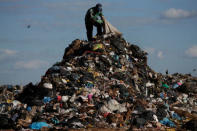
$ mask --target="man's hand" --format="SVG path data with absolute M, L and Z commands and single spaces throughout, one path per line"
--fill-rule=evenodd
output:
M 99 19 L 99 20 L 96 21 L 100 24 L 104 23 L 103 22 L 103 21 Z

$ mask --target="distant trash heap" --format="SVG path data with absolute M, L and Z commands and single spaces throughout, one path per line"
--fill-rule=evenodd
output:
M 62 61 L 55 64 L 47 70 L 44 76 L 42 76 L 40 83 L 34 85 L 30 83 L 24 87 L 20 86 L 5 85 L 0 87 L 0 129 L 9 129 L 20 130 L 24 129 L 59 130 L 64 130 L 68 129 L 73 130 L 79 129 L 96 130 L 167 130 L 172 130 L 185 129 L 193 131 L 197 129 L 197 78 L 187 74 L 180 74 L 164 75 L 153 70 L 147 65 L 147 53 L 135 45 L 129 43 L 121 37 L 111 36 L 107 38 L 98 38 L 94 41 L 90 42 L 77 39 L 72 42 L 65 50 Z

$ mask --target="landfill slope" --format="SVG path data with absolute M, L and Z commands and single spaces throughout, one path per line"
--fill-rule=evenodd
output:
M 62 61 L 58 62 L 48 69 L 37 86 L 30 83 L 24 87 L 16 86 L 1 86 L 0 91 L 1 94 L 0 99 L 1 104 L 0 109 L 0 122 L 2 122 L 1 129 L 33 129 L 52 130 L 57 129 L 61 130 L 68 129 L 107 130 L 153 130 L 178 129 L 197 130 L 197 78 L 187 74 L 181 74 L 177 73 L 172 75 L 164 75 L 153 70 L 147 65 L 147 53 L 141 49 L 136 45 L 131 44 L 123 38 L 117 37 L 111 37 L 106 39 L 98 38 L 94 41 L 90 42 L 77 39 L 72 42 L 65 50 Z

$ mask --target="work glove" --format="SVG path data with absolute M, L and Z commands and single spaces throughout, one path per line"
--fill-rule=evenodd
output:
M 104 23 L 103 22 L 103 21 L 99 19 L 99 20 L 96 21 L 100 24 Z

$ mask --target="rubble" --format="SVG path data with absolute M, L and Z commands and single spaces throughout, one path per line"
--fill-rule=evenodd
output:
M 62 61 L 55 64 L 50 68 L 46 72 L 37 85 L 30 83 L 24 87 L 20 86 L 15 86 L 9 85 L 0 87 L 0 129 L 8 129 L 21 130 L 26 129 L 57 130 L 76 129 L 99 130 L 150 130 L 163 130 L 167 129 L 170 130 L 181 129 L 196 130 L 197 112 L 197 78 L 187 74 L 183 75 L 178 73 L 170 75 L 168 74 L 164 75 L 153 70 L 147 65 L 147 53 L 141 49 L 136 45 L 131 44 L 121 37 L 111 37 L 107 38 L 98 38 L 94 41 L 90 42 L 77 39 L 72 42 L 65 50 Z

